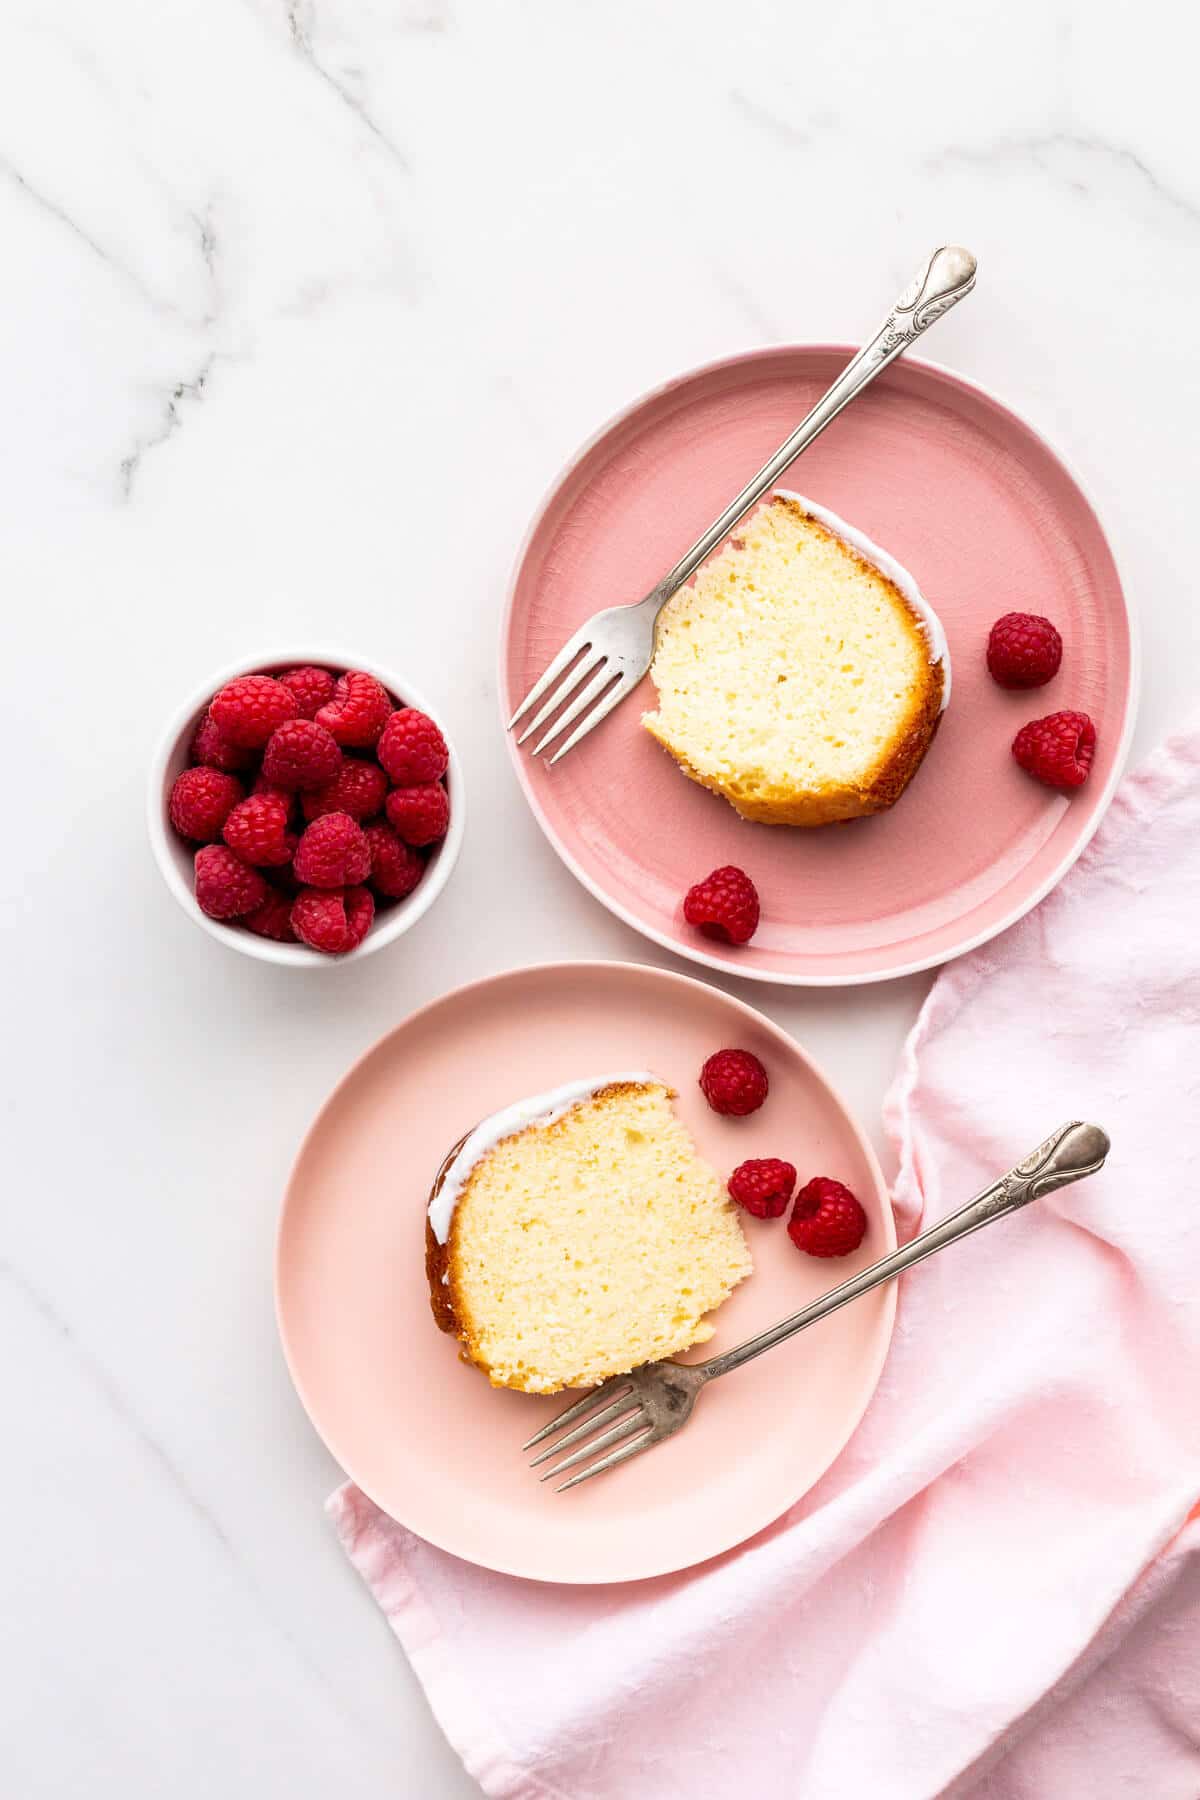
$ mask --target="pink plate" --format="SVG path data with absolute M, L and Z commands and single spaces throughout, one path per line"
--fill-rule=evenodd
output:
M 1137 647 L 1114 561 L 1096 516 L 1073 477 L 1041 437 L 989 394 L 939 367 L 907 358 L 892 365 L 802 457 L 785 482 L 842 515 L 908 566 L 944 622 L 952 652 L 953 697 L 938 737 L 912 785 L 892 812 L 843 827 L 808 831 L 747 825 L 721 800 L 688 781 L 639 725 L 654 696 L 649 681 L 553 770 L 510 740 L 520 780 L 550 842 L 582 882 L 617 915 L 655 941 L 707 966 L 762 980 L 831 986 L 901 975 L 939 963 L 985 941 L 1023 915 L 1062 877 L 1094 831 L 1115 787 L 1133 725 Z M 845 346 L 799 346 L 762 350 L 706 366 L 650 394 L 608 425 L 564 472 L 532 526 L 515 571 L 501 647 L 501 701 L 506 719 L 565 638 L 595 610 L 644 594 L 816 401 L 852 352 Z M 1088 785 L 1070 798 L 1039 785 L 1014 765 L 1008 747 L 1022 722 L 1061 708 L 1085 709 L 1097 724 L 1098 752 Z M 985 672 L 984 649 L 991 622 L 1012 609 L 1047 614 L 1066 643 L 1062 671 L 1046 688 L 1023 694 L 1001 691 Z M 724 949 L 686 928 L 680 913 L 684 891 L 715 865 L 744 865 L 760 889 L 764 919 L 751 946 Z
M 285 1198 L 277 1251 L 277 1303 L 285 1354 L 300 1397 L 333 1456 L 379 1505 L 418 1534 L 463 1558 L 506 1573 L 569 1583 L 618 1581 L 662 1574 L 713 1557 L 773 1522 L 827 1469 L 860 1419 L 880 1374 L 893 1324 L 894 1288 L 878 1289 L 710 1389 L 684 1432 L 612 1475 L 558 1496 L 529 1470 L 520 1445 L 567 1401 L 494 1390 L 433 1324 L 424 1272 L 424 1221 L 429 1185 L 447 1148 L 482 1116 L 513 1100 L 579 1077 L 637 1065 L 651 1068 L 679 1090 L 678 1109 L 705 1154 L 722 1173 L 751 1155 L 786 1154 L 806 1178 L 825 1172 L 850 1184 L 867 1210 L 871 1227 L 859 1253 L 832 1263 L 810 1259 L 792 1248 L 782 1221 L 745 1220 L 756 1270 L 719 1312 L 709 1355 L 766 1327 L 895 1247 L 892 1213 L 876 1159 L 837 1096 L 792 1039 L 750 1007 L 686 976 L 626 963 L 567 963 L 514 971 L 453 992 L 400 1024 L 353 1068 L 319 1114 L 301 1150 Z M 769 1070 L 772 1091 L 760 1112 L 740 1122 L 710 1113 L 697 1087 L 699 1067 L 711 1050 L 731 1043 L 755 1051 Z

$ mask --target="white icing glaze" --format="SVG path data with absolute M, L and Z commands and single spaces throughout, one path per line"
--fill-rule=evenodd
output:
M 947 707 L 951 690 L 951 665 L 947 640 L 938 615 L 922 594 L 913 576 L 883 549 L 832 511 L 796 492 L 780 488 L 772 493 L 795 501 L 896 585 L 916 613 L 924 628 L 928 643 L 931 663 L 941 663 L 943 670 L 941 712 Z
M 573 1081 L 544 1093 L 516 1102 L 485 1119 L 470 1133 L 428 1208 L 429 1222 L 438 1244 L 446 1244 L 455 1207 L 472 1169 L 504 1139 L 530 1127 L 550 1125 L 580 1101 L 589 1098 L 601 1089 L 615 1083 L 658 1083 L 659 1078 L 646 1071 L 613 1074 Z

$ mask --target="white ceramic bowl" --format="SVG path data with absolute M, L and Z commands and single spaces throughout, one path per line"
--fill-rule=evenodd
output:
M 232 949 L 260 960 L 293 967 L 329 966 L 356 961 L 403 936 L 431 907 L 448 881 L 460 851 L 464 827 L 464 786 L 460 764 L 441 717 L 407 678 L 371 659 L 326 648 L 302 647 L 282 653 L 270 652 L 245 658 L 212 674 L 173 717 L 153 758 L 149 773 L 148 824 L 152 852 L 167 886 L 187 915 L 212 937 Z M 273 672 L 311 664 L 338 670 L 361 669 L 375 676 L 401 703 L 422 710 L 438 724 L 450 747 L 446 783 L 451 803 L 449 833 L 431 855 L 425 876 L 412 894 L 379 913 L 359 948 L 344 957 L 329 957 L 300 944 L 283 944 L 259 936 L 241 927 L 212 920 L 199 909 L 194 893 L 193 866 L 195 848 L 178 836 L 168 820 L 168 800 L 176 777 L 188 764 L 189 743 L 213 695 L 226 683 L 242 674 Z

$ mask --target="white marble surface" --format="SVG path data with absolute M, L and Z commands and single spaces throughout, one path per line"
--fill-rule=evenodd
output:
M 403 1659 L 337 1552 L 320 1506 L 337 1475 L 293 1399 L 275 1343 L 269 1269 L 274 1213 L 290 1156 L 313 1109 L 351 1058 L 413 1005 L 472 975 L 551 955 L 662 959 L 577 890 L 525 813 L 497 733 L 493 673 L 495 627 L 506 570 L 528 515 L 565 454 L 619 404 L 671 372 L 742 345 L 866 330 L 930 244 L 960 238 L 980 254 L 978 294 L 938 327 L 933 352 L 1028 410 L 1069 453 L 1095 494 L 1145 626 L 1143 748 L 1183 716 L 1196 684 L 1194 561 L 1200 184 L 1194 153 L 1198 35 L 1177 7 L 1080 0 L 840 5 L 547 0 L 8 0 L 0 17 L 0 241 L 4 243 L 1 579 L 7 639 L 3 900 L 7 961 L 4 1099 L 9 1147 L 0 1270 L 5 1472 L 0 1509 L 0 1767 L 13 1800 L 262 1797 L 454 1800 L 475 1791 L 439 1735 Z M 453 887 L 409 944 L 337 972 L 302 977 L 223 954 L 182 917 L 151 867 L 141 821 L 145 759 L 164 716 L 210 667 L 287 636 L 343 639 L 411 671 L 443 704 L 468 767 L 473 814 Z M 922 978 L 853 993 L 750 992 L 820 1057 L 873 1126 L 896 1050 L 927 985 Z M 498 868 L 510 874 L 507 905 L 479 904 Z

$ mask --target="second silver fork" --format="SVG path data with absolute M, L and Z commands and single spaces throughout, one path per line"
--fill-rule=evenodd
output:
M 976 257 L 961 247 L 943 246 L 931 255 L 917 277 L 901 295 L 874 337 L 861 349 L 791 435 L 658 584 L 642 600 L 598 611 L 564 644 L 510 718 L 508 728 L 513 729 L 533 707 L 539 707 L 517 740 L 520 744 L 548 723 L 531 754 L 539 755 L 575 723 L 576 727 L 549 760 L 555 764 L 610 714 L 644 677 L 653 659 L 656 621 L 667 601 L 687 581 L 740 520 L 756 504 L 844 407 L 934 322 L 975 287 Z
M 1097 1126 L 1076 1121 L 1064 1125 L 999 1180 L 927 1231 L 763 1333 L 705 1362 L 691 1365 L 672 1361 L 649 1364 L 591 1390 L 529 1439 L 526 1450 L 555 1438 L 533 1461 L 534 1467 L 572 1450 L 541 1479 L 548 1480 L 578 1468 L 556 1491 L 564 1492 L 673 1436 L 686 1423 L 701 1392 L 713 1380 L 740 1367 L 877 1286 L 978 1229 L 1044 1195 L 1098 1171 L 1110 1148 L 1107 1134 Z

